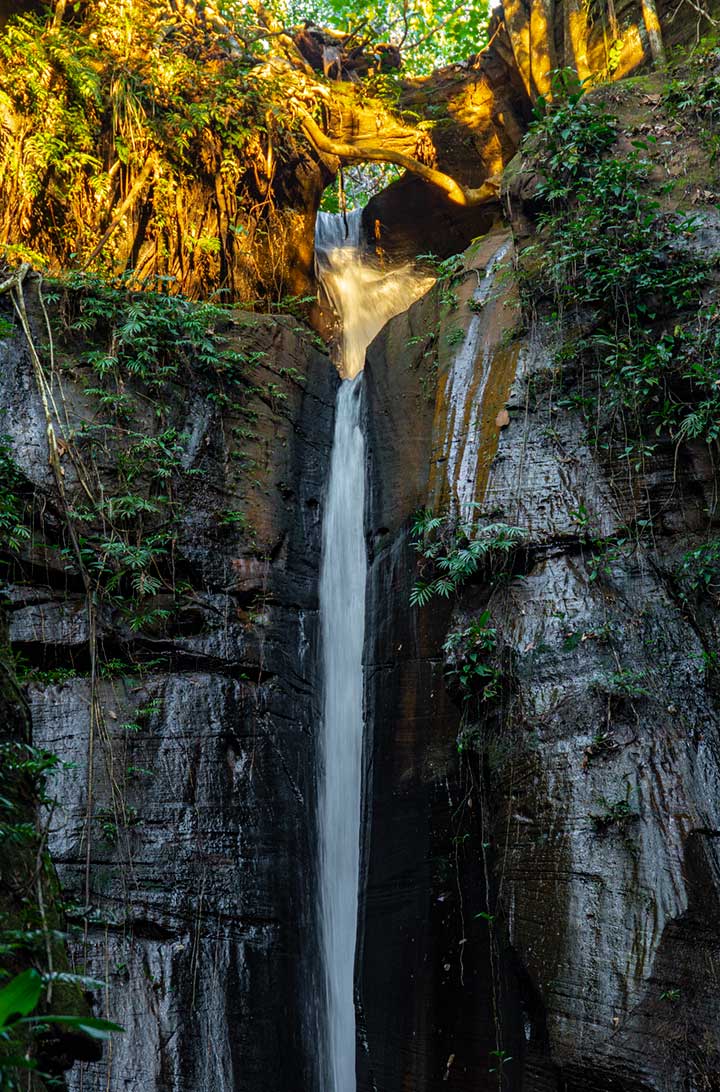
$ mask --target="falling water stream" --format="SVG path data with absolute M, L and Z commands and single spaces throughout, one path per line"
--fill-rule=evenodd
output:
M 354 979 L 359 883 L 363 729 L 363 648 L 365 632 L 365 592 L 367 565 L 364 531 L 365 473 L 365 447 L 361 424 L 362 373 L 367 346 L 389 318 L 406 309 L 432 282 L 419 276 L 408 266 L 387 271 L 368 258 L 361 244 L 360 210 L 346 216 L 319 214 L 316 232 L 317 263 L 320 282 L 340 321 L 342 333 L 338 366 L 343 379 L 338 392 L 333 446 L 325 510 L 319 594 L 324 676 L 324 707 L 320 749 L 318 817 L 320 938 L 324 981 L 322 1092 L 356 1092 L 356 1042 Z
M 363 729 L 362 658 L 364 631 L 366 563 L 363 529 L 364 495 L 364 441 L 359 421 L 359 412 L 362 377 L 343 382 L 338 393 L 335 430 L 324 529 L 324 545 L 320 592 L 325 678 L 324 722 L 322 744 L 324 772 L 320 785 L 320 916 L 326 995 L 326 1076 L 324 1087 L 330 1092 L 355 1092 L 355 1017 L 353 988 L 358 896 L 362 733 Z

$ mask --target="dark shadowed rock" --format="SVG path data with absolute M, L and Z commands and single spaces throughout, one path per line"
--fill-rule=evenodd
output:
M 719 711 L 706 651 L 715 647 L 716 621 L 710 603 L 690 616 L 679 601 L 674 571 L 682 551 L 702 537 L 714 504 L 715 475 L 705 449 L 660 447 L 640 480 L 621 474 L 588 439 L 581 415 L 552 397 L 557 379 L 553 336 L 517 335 L 513 283 L 503 272 L 503 239 L 489 239 L 469 264 L 495 268 L 487 293 L 488 272 L 439 287 L 388 326 L 369 351 L 366 385 L 370 458 L 369 547 L 371 556 L 367 658 L 368 755 L 367 880 L 362 968 L 361 1088 L 497 1088 L 497 1050 L 513 1059 L 502 1064 L 505 1086 L 525 1092 L 679 1092 L 712 1079 L 720 1050 L 718 1001 L 711 968 L 717 960 Z M 421 609 L 408 606 L 418 559 L 408 545 L 408 523 L 419 508 L 461 512 L 474 502 L 478 517 L 524 527 L 528 542 L 504 581 L 471 581 L 453 608 L 440 599 Z M 498 706 L 477 723 L 475 743 L 458 758 L 455 746 L 461 711 L 446 690 L 441 653 L 444 635 L 488 609 L 497 629 L 508 681 Z M 652 539 L 626 535 L 636 520 L 656 530 Z M 591 535 L 578 526 L 578 512 L 587 513 Z
M 73 955 L 107 986 L 103 1012 L 124 1026 L 100 1064 L 73 1071 L 72 1089 L 266 1090 L 312 1088 L 316 1083 L 317 1004 L 314 928 L 314 742 L 317 719 L 317 578 L 323 493 L 332 429 L 336 375 L 328 361 L 286 323 L 239 315 L 245 351 L 248 335 L 261 362 L 253 374 L 252 437 L 237 440 L 232 418 L 200 395 L 177 407 L 188 466 L 176 560 L 193 591 L 169 627 L 133 629 L 108 603 L 92 614 L 101 652 L 96 681 L 91 673 L 93 643 L 85 596 L 60 555 L 36 540 L 26 547 L 8 594 L 10 631 L 15 646 L 40 674 L 28 691 L 34 743 L 57 753 L 65 764 L 50 786 L 58 802 L 50 818 L 49 845 L 80 936 Z M 4 341 L 3 396 L 6 429 L 20 470 L 51 507 L 56 501 L 44 451 L 45 427 L 23 346 Z M 81 383 L 62 381 L 69 419 L 85 412 Z M 228 511 L 242 515 L 228 524 L 221 517 Z M 77 489 L 68 463 L 67 488 Z

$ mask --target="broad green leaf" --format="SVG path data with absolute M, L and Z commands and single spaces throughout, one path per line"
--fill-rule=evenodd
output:
M 0 1074 L 5 1071 L 11 1069 L 34 1070 L 38 1067 L 35 1060 L 22 1056 L 12 1055 L 0 1057 Z
M 0 992 L 0 1027 L 4 1027 L 22 1017 L 26 1017 L 36 1006 L 40 998 L 43 986 L 42 976 L 32 968 L 16 976 Z

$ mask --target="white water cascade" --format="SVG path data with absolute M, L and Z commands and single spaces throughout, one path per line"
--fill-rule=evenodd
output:
M 316 232 L 317 267 L 321 283 L 341 322 L 342 336 L 339 369 L 345 379 L 338 392 L 328 491 L 325 508 L 319 594 L 324 675 L 324 708 L 320 747 L 318 819 L 319 861 L 319 914 L 324 983 L 322 1092 L 356 1092 L 356 1042 L 354 979 L 359 883 L 363 729 L 363 675 L 362 658 L 365 630 L 365 592 L 367 565 L 364 531 L 365 452 L 360 420 L 362 374 L 367 346 L 389 318 L 407 308 L 432 282 L 418 276 L 408 267 L 387 271 L 364 259 L 360 241 L 360 210 L 344 217 L 319 214 Z

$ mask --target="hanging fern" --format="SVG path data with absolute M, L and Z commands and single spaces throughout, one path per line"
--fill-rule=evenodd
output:
M 526 540 L 526 532 L 521 528 L 498 522 L 489 524 L 455 518 L 448 515 L 436 515 L 426 508 L 415 515 L 411 530 L 413 547 L 423 560 L 431 565 L 436 575 L 431 580 L 419 579 L 411 590 L 410 601 L 412 606 L 423 606 L 434 597 L 449 598 L 469 579 L 484 567 L 492 567 L 500 557 L 506 559 Z

